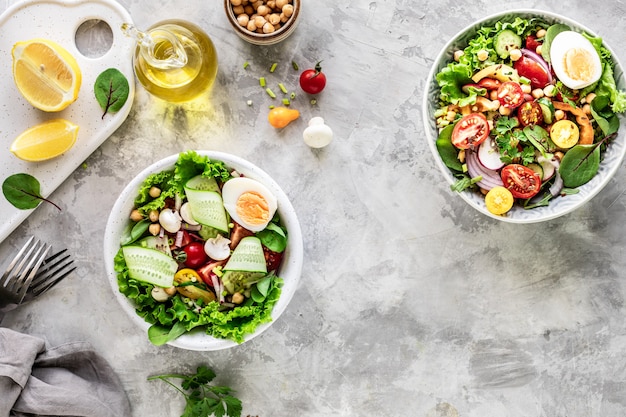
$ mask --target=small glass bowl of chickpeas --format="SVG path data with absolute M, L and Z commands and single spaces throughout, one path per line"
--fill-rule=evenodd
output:
M 238 35 L 243 39 L 253 44 L 260 45 L 269 45 L 277 43 L 285 39 L 295 30 L 299 17 L 301 5 L 301 0 L 224 0 L 225 11 L 229 21 Z

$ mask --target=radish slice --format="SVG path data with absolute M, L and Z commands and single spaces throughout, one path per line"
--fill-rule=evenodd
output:
M 499 169 L 503 167 L 504 165 L 500 158 L 500 152 L 498 147 L 494 139 L 490 137 L 481 143 L 478 148 L 478 159 L 481 164 L 486 168 L 494 171 Z

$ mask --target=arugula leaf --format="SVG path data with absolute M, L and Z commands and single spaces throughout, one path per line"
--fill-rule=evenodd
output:
M 187 404 L 181 417 L 207 417 L 211 416 L 220 417 L 226 416 L 231 417 L 240 417 L 242 410 L 242 404 L 240 400 L 234 396 L 234 391 L 230 388 L 226 386 L 209 385 L 216 376 L 214 371 L 206 366 L 202 365 L 196 368 L 196 374 L 165 374 L 148 377 L 148 380 L 161 380 L 171 386 L 184 396 Z M 180 387 L 171 380 L 181 380 Z
M 41 196 L 40 189 L 40 183 L 34 176 L 24 173 L 20 173 L 11 175 L 5 179 L 2 185 L 2 190 L 5 197 L 12 205 L 19 209 L 23 210 L 36 208 L 40 203 L 42 201 L 48 202 L 61 211 L 60 207 L 51 201 Z

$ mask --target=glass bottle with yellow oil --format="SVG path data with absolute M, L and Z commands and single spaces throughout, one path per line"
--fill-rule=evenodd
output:
M 144 32 L 140 31 L 133 26 L 126 23 L 122 25 L 122 29 L 126 35 L 136 39 L 137 45 L 133 60 L 135 73 L 139 81 L 149 93 L 166 101 L 178 103 L 193 100 L 209 90 L 216 78 L 218 66 L 217 53 L 213 43 L 207 34 L 195 24 L 180 20 L 166 20 L 156 24 Z

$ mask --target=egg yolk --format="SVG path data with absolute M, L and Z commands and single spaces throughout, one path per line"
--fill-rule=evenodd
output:
M 263 224 L 269 221 L 269 206 L 265 198 L 260 194 L 253 192 L 245 192 L 239 196 L 236 205 L 236 211 L 241 219 L 251 225 L 258 225 Z
M 593 57 L 589 51 L 581 48 L 570 48 L 565 54 L 563 58 L 563 67 L 566 74 L 574 80 L 587 81 L 591 79 L 594 75 Z

